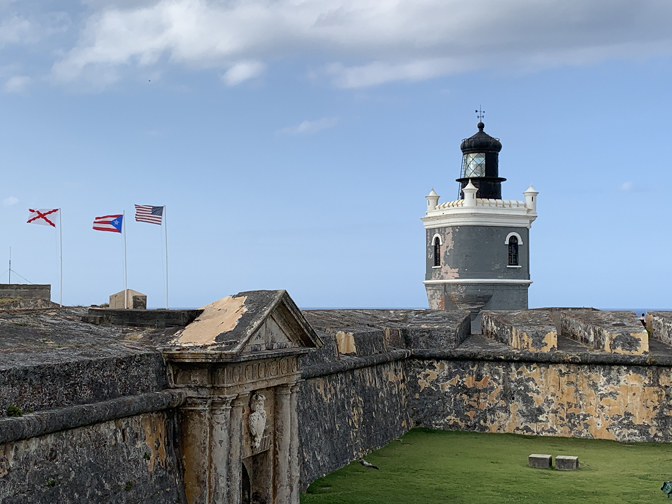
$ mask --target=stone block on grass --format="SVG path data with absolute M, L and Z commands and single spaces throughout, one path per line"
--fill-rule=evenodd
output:
M 555 466 L 557 470 L 577 470 L 579 463 L 577 456 L 556 456 L 555 461 Z
M 547 469 L 551 468 L 551 462 L 552 456 L 544 454 L 531 454 L 528 458 L 528 463 L 530 467 L 543 469 Z

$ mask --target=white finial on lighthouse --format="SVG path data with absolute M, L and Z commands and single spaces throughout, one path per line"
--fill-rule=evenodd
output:
M 464 196 L 464 202 L 463 206 L 467 207 L 471 207 L 476 206 L 476 195 L 479 189 L 473 185 L 470 178 L 468 184 L 462 189 Z
M 536 213 L 536 197 L 539 193 L 533 189 L 535 188 L 531 185 L 524 193 L 526 202 L 526 207 Z
M 427 201 L 427 210 L 428 212 L 436 209 L 437 204 L 440 197 L 434 190 L 433 187 L 430 192 L 426 197 Z

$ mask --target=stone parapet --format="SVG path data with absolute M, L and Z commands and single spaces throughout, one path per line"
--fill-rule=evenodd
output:
M 36 299 L 51 300 L 51 284 L 0 284 L 0 299 L 4 298 L 13 299 Z
M 81 318 L 85 322 L 100 325 L 114 325 L 134 327 L 160 328 L 173 327 L 185 327 L 196 319 L 204 311 L 199 309 L 183 310 L 167 310 L 163 309 L 151 310 L 145 310 L 90 308 L 87 314 Z
M 544 311 L 521 310 L 517 311 L 481 311 L 481 330 L 483 335 L 501 342 L 519 350 L 546 352 L 557 350 L 557 331 L 550 314 Z
M 621 311 L 572 310 L 560 312 L 561 334 L 578 341 L 596 350 L 603 350 L 610 353 L 629 355 L 646 355 L 649 351 L 648 334 L 634 312 Z
M 309 310 L 303 312 L 307 320 L 317 330 L 332 334 L 340 332 L 352 334 L 355 348 L 360 349 L 354 352 L 359 356 L 387 351 L 388 347 L 425 348 L 455 348 L 470 336 L 471 329 L 469 312 L 462 310 L 371 310 L 353 309 L 351 310 Z
M 52 349 L 49 363 L 27 354 L 5 355 L 6 361 L 0 363 L 0 417 L 4 417 L 9 406 L 14 405 L 24 412 L 48 410 L 102 402 L 127 396 L 133 396 L 160 391 L 167 388 L 166 368 L 162 357 L 157 351 L 128 349 L 120 345 L 99 349 L 94 353 L 79 349 Z M 23 360 L 22 365 L 11 365 L 10 357 Z
M 0 445 L 7 443 L 36 437 L 44 435 L 132 416 L 174 408 L 182 404 L 186 396 L 182 391 L 166 390 L 124 397 L 90 404 L 77 405 L 59 409 L 38 412 L 19 417 L 9 417 L 0 419 Z
M 52 310 L 60 308 L 60 305 L 49 300 L 40 298 L 34 299 L 27 299 L 17 300 L 14 298 L 2 298 L 0 301 L 0 310 Z
M 652 311 L 646 313 L 646 327 L 650 332 L 650 336 L 654 339 L 669 345 L 672 345 L 672 311 Z

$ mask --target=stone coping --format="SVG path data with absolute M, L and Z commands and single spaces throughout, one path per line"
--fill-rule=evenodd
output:
M 416 349 L 412 351 L 412 357 L 425 360 L 429 359 L 444 360 L 477 360 L 508 362 L 548 363 L 586 364 L 634 366 L 653 366 L 672 367 L 672 356 L 662 355 L 635 355 L 613 354 L 603 352 L 567 353 L 561 351 L 551 352 L 536 352 L 508 350 L 498 351 L 463 349 L 457 348 L 444 350 L 428 349 Z
M 186 393 L 179 390 L 166 390 L 158 392 L 153 392 L 123 397 L 105 401 L 36 412 L 19 417 L 9 417 L 0 419 L 0 444 L 31 438 L 65 430 L 136 415 L 178 407 L 186 400 Z
M 177 350 L 173 347 L 168 347 L 159 350 L 167 361 L 174 362 L 210 362 L 214 363 L 233 362 L 243 362 L 307 354 L 312 348 L 290 348 L 239 354 L 233 354 L 229 352 L 219 352 L 215 350 L 196 351 L 192 348 Z
M 337 361 L 322 363 L 307 367 L 303 369 L 301 375 L 302 379 L 309 379 L 362 368 L 379 365 L 406 359 L 412 356 L 412 350 L 394 350 L 394 351 L 361 357 L 343 357 Z
M 98 308 L 90 308 L 87 314 L 82 317 L 82 321 L 92 324 L 101 325 L 116 325 L 130 327 L 163 328 L 170 327 L 185 327 L 196 319 L 204 311 L 200 309 L 177 310 L 167 309 L 156 309 L 152 310 L 136 309 L 120 309 Z
M 672 367 L 672 356 L 636 356 L 601 353 L 593 353 L 573 354 L 561 352 L 519 352 L 515 351 L 459 349 L 438 350 L 434 349 L 394 350 L 389 352 L 361 357 L 343 357 L 339 360 L 317 364 L 303 368 L 301 375 L 303 379 L 317 378 L 335 373 L 379 365 L 406 359 L 433 360 L 508 362 L 517 363 L 560 364 L 593 365 L 646 366 Z

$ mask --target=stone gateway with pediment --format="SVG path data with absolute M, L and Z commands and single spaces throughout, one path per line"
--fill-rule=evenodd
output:
M 182 461 L 186 497 L 189 504 L 210 504 L 227 502 L 233 504 L 299 504 L 299 479 L 297 389 L 300 376 L 299 357 L 311 349 L 321 345 L 320 339 L 285 291 L 254 291 L 229 297 L 207 306 L 199 317 L 176 335 L 170 347 L 163 350 L 170 369 L 171 387 L 186 391 L 187 399 L 179 414 Z

